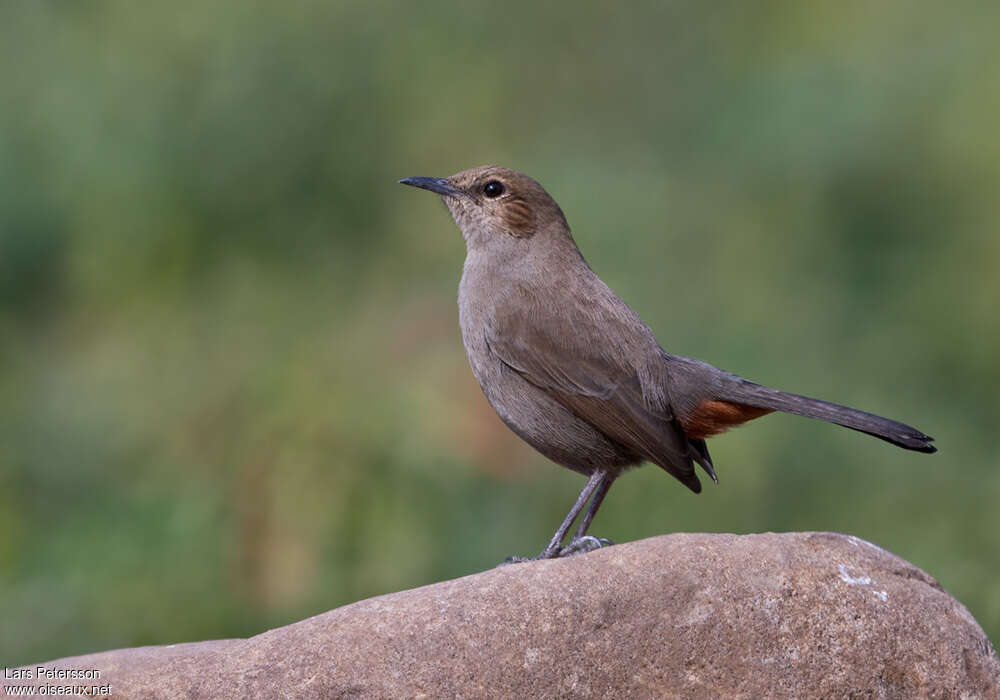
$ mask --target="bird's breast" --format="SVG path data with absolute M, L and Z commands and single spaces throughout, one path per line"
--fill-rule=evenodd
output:
M 459 320 L 463 341 L 470 365 L 476 378 L 484 387 L 489 376 L 499 371 L 499 360 L 491 353 L 485 339 L 486 325 L 495 313 L 496 298 L 475 259 L 470 255 L 464 267 L 458 293 Z

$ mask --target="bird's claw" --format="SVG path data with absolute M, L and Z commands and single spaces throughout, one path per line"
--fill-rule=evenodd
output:
M 613 542 L 605 538 L 600 538 L 589 535 L 584 536 L 573 540 L 559 551 L 559 556 L 561 557 L 590 552 L 600 548 L 613 545 Z
M 534 561 L 536 558 L 513 556 L 508 556 L 501 562 L 497 566 L 498 568 L 504 566 L 512 564 L 521 563 L 530 561 Z
M 534 557 L 509 556 L 497 566 L 504 566 L 512 564 L 555 558 L 566 557 L 589 552 L 615 544 L 609 539 L 587 535 L 573 540 L 567 545 L 554 552 L 546 550 Z

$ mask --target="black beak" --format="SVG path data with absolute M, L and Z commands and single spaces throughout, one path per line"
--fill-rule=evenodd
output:
M 444 178 L 424 177 L 411 177 L 398 180 L 399 183 L 427 190 L 445 196 L 465 196 L 465 192 L 453 186 Z

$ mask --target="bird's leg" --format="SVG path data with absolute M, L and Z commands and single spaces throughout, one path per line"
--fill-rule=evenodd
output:
M 535 557 L 508 557 L 502 564 L 506 564 L 560 557 L 589 552 L 599 548 L 614 544 L 610 540 L 586 535 L 586 532 L 617 474 L 599 469 L 592 474 L 561 525 L 543 551 Z M 591 495 L 593 499 L 584 517 L 569 544 L 562 546 L 563 539 Z
M 605 472 L 603 477 L 596 490 L 590 505 L 578 527 L 573 539 L 574 540 L 582 538 L 586 533 L 592 521 L 609 490 L 615 478 L 609 473 Z
M 591 475 L 570 511 L 548 544 L 538 556 L 533 558 L 509 557 L 501 564 L 516 563 L 541 559 L 553 558 L 560 556 L 562 548 L 562 541 L 585 504 L 604 477 L 605 472 L 595 471 Z
M 599 548 L 613 544 L 609 539 L 585 535 L 596 513 L 609 490 L 615 478 L 610 472 L 604 472 L 594 494 L 593 498 L 570 543 L 560 551 L 560 556 L 567 556 L 573 554 L 589 552 Z
M 548 544 L 538 556 L 538 559 L 554 558 L 559 556 L 562 548 L 562 542 L 565 536 L 594 491 L 604 479 L 604 472 L 596 471 L 592 473 L 573 506 L 560 526 Z

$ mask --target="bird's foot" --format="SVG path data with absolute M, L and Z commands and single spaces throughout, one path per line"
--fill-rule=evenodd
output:
M 538 557 L 529 557 L 509 556 L 497 565 L 499 567 L 508 565 L 513 564 L 534 561 L 538 559 Z
M 548 547 L 535 557 L 524 557 L 512 556 L 508 557 L 497 566 L 563 557 L 586 553 L 614 544 L 611 540 L 587 535 L 582 537 L 573 539 L 568 545 L 557 549 Z
M 569 544 L 560 550 L 558 556 L 563 557 L 590 552 L 604 547 L 613 545 L 614 543 L 608 539 L 595 537 L 590 535 L 585 536 L 573 539 Z

